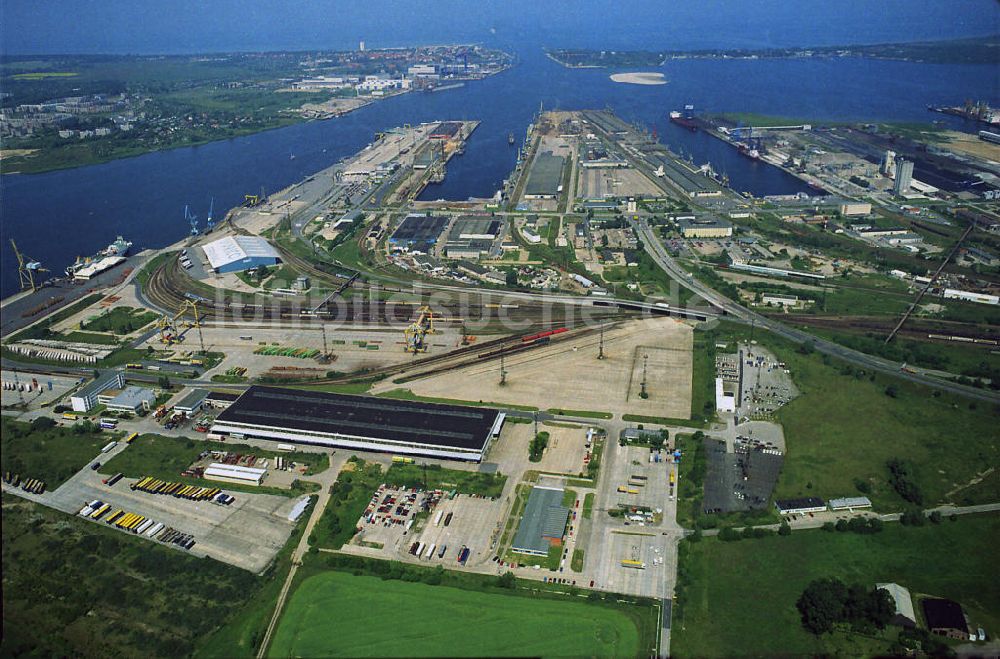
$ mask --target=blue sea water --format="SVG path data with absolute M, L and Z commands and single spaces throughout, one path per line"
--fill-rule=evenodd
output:
M 0 179 L 0 231 L 5 245 L 12 236 L 23 251 L 58 271 L 80 254 L 91 254 L 122 233 L 139 248 L 165 246 L 186 234 L 183 206 L 190 203 L 203 218 L 213 196 L 218 217 L 252 191 L 280 189 L 364 147 L 378 131 L 401 124 L 452 118 L 481 120 L 463 156 L 452 159 L 445 183 L 427 189 L 425 199 L 490 196 L 510 173 L 516 156 L 505 137 L 511 132 L 520 137 L 540 104 L 548 109 L 612 108 L 624 118 L 656 129 L 661 140 L 728 174 L 734 188 L 764 195 L 805 190 L 799 181 L 771 167 L 745 159 L 726 145 L 703 134 L 689 132 L 669 122 L 666 113 L 687 103 L 712 112 L 737 111 L 823 119 L 922 121 L 942 118 L 928 113 L 925 106 L 976 98 L 998 102 L 998 71 L 991 66 L 937 65 L 851 59 L 669 61 L 662 69 L 669 84 L 645 87 L 610 82 L 608 70 L 567 70 L 544 57 L 543 45 L 650 49 L 872 42 L 982 34 L 998 31 L 996 3 L 765 2 L 748 4 L 721 0 L 650 8 L 660 3 L 515 3 L 473 3 L 454 0 L 437 3 L 379 3 L 359 9 L 356 3 L 255 3 L 219 0 L 203 24 L 191 22 L 207 3 L 170 3 L 172 17 L 143 19 L 138 42 L 135 28 L 124 33 L 113 28 L 136 11 L 134 3 L 75 3 L 82 16 L 72 24 L 57 11 L 64 3 L 6 3 L 0 29 L 4 52 L 198 52 L 255 49 L 354 47 L 361 37 L 372 47 L 419 43 L 481 41 L 517 53 L 518 65 L 503 74 L 437 94 L 414 93 L 385 100 L 335 120 L 308 123 L 196 147 L 160 152 L 93 166 L 29 176 L 5 175 Z M 16 266 L 8 249 L 2 249 L 2 296 L 17 291 Z M 219 26 L 240 12 L 253 18 L 254 29 L 228 31 Z M 319 21 L 316 7 L 349 12 L 353 21 Z M 266 20 L 289 8 L 299 11 L 291 21 Z M 112 24 L 90 25 L 94 16 L 102 16 Z M 155 15 L 163 4 L 144 7 Z M 411 20 L 382 20 L 389 15 Z

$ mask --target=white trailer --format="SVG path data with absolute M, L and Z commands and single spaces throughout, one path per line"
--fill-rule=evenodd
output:
M 418 545 L 415 555 L 419 559 L 423 553 L 424 547 L 425 549 L 425 545 L 422 541 Z
M 443 516 L 443 510 L 438 512 L 435 518 L 434 525 L 435 526 L 439 526 Z
M 436 546 L 433 542 L 427 549 L 425 556 L 425 558 L 429 559 L 433 558 L 434 550 Z
M 141 534 L 148 530 L 152 526 L 155 524 L 154 520 L 148 519 L 135 529 L 135 534 Z
M 118 442 L 116 441 L 111 441 L 101 449 L 101 453 L 105 453 L 111 450 L 116 446 Z
M 164 528 L 164 523 L 156 523 L 153 527 L 149 529 L 145 534 L 149 537 L 154 537 L 158 533 Z
M 291 452 L 295 451 L 294 445 L 288 444 L 277 444 L 277 450 L 282 451 Z

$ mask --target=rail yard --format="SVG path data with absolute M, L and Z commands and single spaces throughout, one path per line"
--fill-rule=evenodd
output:
M 668 644 L 683 522 L 754 513 L 767 522 L 784 463 L 802 437 L 785 437 L 782 410 L 802 396 L 794 369 L 757 341 L 787 340 L 806 356 L 817 350 L 850 364 L 842 373 L 898 377 L 995 403 L 995 390 L 844 348 L 823 334 L 809 335 L 796 328 L 870 336 L 892 330 L 896 314 L 844 311 L 843 300 L 876 292 L 902 313 L 919 286 L 944 282 L 903 272 L 893 280 L 861 259 L 797 247 L 764 213 L 802 214 L 810 199 L 759 201 L 738 195 L 709 167 L 696 167 L 645 131 L 608 111 L 554 112 L 536 115 L 509 179 L 494 198 L 459 203 L 415 201 L 426 185 L 447 176 L 448 163 L 474 137 L 478 122 L 445 120 L 386 129 L 360 152 L 271 195 L 251 193 L 219 223 L 139 259 L 137 268 L 112 285 L 59 303 L 4 336 L 4 409 L 27 428 L 106 435 L 110 444 L 73 468 L 56 487 L 19 489 L 11 472 L 3 491 L 172 549 L 264 574 L 289 550 L 299 562 L 310 548 L 325 558 L 384 561 L 495 577 L 507 574 L 550 588 L 577 588 L 654 603 L 662 617 L 655 635 Z M 980 304 L 969 277 L 947 272 L 964 297 L 942 295 L 934 303 L 954 316 L 906 315 L 894 331 L 902 338 L 988 351 L 997 344 L 995 330 L 968 319 L 969 304 Z M 46 304 L 43 286 L 16 306 Z

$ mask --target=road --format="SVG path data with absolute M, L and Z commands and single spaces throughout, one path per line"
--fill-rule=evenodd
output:
M 898 522 L 902 516 L 902 513 L 889 513 L 876 515 L 866 511 L 844 511 L 817 513 L 813 516 L 805 516 L 794 518 L 790 524 L 791 528 L 795 530 L 813 529 L 820 528 L 826 523 L 841 519 L 847 519 L 851 517 L 876 517 L 884 522 Z M 945 505 L 922 511 L 927 516 L 937 511 L 944 517 L 950 516 L 994 512 L 1000 512 L 1000 502 L 996 503 L 967 506 L 961 506 Z M 754 527 L 777 531 L 781 527 L 778 523 Z M 706 536 L 719 535 L 720 529 L 712 529 L 701 532 Z M 685 531 L 689 535 L 695 531 Z M 735 529 L 741 530 L 742 526 Z
M 751 323 L 798 344 L 811 343 L 817 351 L 868 369 L 963 396 L 991 403 L 1000 403 L 1000 392 L 983 390 L 935 378 L 922 369 L 916 369 L 912 372 L 902 371 L 903 364 L 860 352 L 786 325 L 757 313 L 725 297 L 688 274 L 668 253 L 644 219 L 629 219 L 630 224 L 640 238 L 646 251 L 662 269 L 684 287 L 696 293 L 709 303 L 725 310 L 730 317 L 738 322 Z
M 291 556 L 291 566 L 278 598 L 264 637 L 257 654 L 258 659 L 263 659 L 267 654 L 267 650 L 298 568 L 301 564 L 302 559 L 309 549 L 309 538 L 313 529 L 318 522 L 326 508 L 330 497 L 330 489 L 337 479 L 341 470 L 348 459 L 348 454 L 344 453 L 339 455 L 329 454 L 330 465 L 329 469 L 313 477 L 301 479 L 320 483 L 322 487 L 318 494 L 317 500 L 312 507 L 310 517 L 304 529 L 299 542 Z

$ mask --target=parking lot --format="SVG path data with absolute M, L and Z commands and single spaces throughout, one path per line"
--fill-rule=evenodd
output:
M 769 419 L 774 411 L 799 395 L 788 370 L 773 354 L 757 345 L 744 344 L 739 346 L 740 376 L 740 393 L 737 411 L 741 418 Z
M 441 564 L 454 569 L 460 549 L 464 546 L 471 550 L 467 565 L 471 566 L 485 563 L 493 558 L 492 545 L 498 537 L 503 509 L 502 501 L 461 494 L 449 497 L 448 493 L 437 491 L 424 492 L 413 489 L 381 486 L 373 495 L 373 504 L 359 522 L 363 530 L 344 549 L 351 552 L 355 547 L 373 551 L 362 552 L 388 559 Z M 423 547 L 418 557 L 411 550 L 422 543 Z M 427 553 L 432 544 L 434 548 L 432 555 Z
M 23 400 L 28 409 L 36 409 L 53 401 L 71 391 L 80 382 L 79 378 L 72 378 L 47 375 L 43 377 L 21 374 L 17 375 L 17 382 L 13 372 L 5 371 L 2 378 L 3 385 L 0 389 L 0 402 L 4 408 L 20 404 Z
M 34 499 L 74 516 L 84 505 L 96 499 L 127 511 L 139 514 L 192 536 L 195 542 L 189 553 L 200 556 L 208 556 L 256 573 L 264 569 L 286 542 L 294 525 L 286 518 L 298 499 L 273 495 L 230 492 L 220 483 L 216 485 L 235 497 L 235 501 L 227 506 L 204 501 L 194 501 L 130 490 L 129 485 L 137 479 L 122 479 L 110 487 L 103 484 L 101 475 L 90 469 L 88 465 L 55 491 Z

